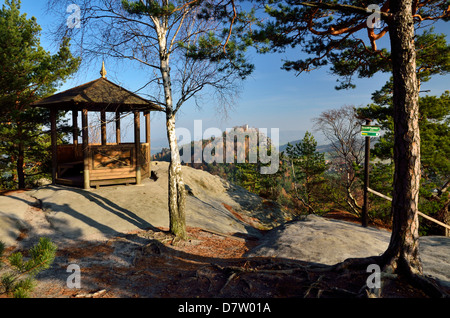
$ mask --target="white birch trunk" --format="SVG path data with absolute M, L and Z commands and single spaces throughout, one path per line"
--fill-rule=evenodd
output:
M 165 108 L 166 116 L 167 134 L 171 156 L 171 160 L 168 173 L 168 201 L 170 232 L 180 239 L 186 239 L 185 207 L 185 187 L 182 176 L 181 167 L 181 163 L 175 130 L 175 115 L 173 107 L 173 102 L 171 84 L 169 60 L 170 56 L 167 50 L 167 24 L 163 21 L 154 20 L 158 36 L 160 52 L 160 70 L 162 77 L 166 109 Z
M 185 205 L 185 185 L 182 177 L 181 164 L 178 145 L 177 144 L 177 140 L 175 132 L 175 119 L 174 115 L 170 115 L 168 114 L 166 118 L 167 132 L 171 154 L 171 163 L 170 161 L 168 176 L 169 174 L 168 187 L 169 198 L 168 202 L 170 222 L 170 232 L 178 237 L 182 239 L 186 239 Z

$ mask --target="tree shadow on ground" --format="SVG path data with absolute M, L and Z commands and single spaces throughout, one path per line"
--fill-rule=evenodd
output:
M 105 290 L 103 297 L 135 298 L 133 297 L 172 298 L 287 298 L 291 297 L 310 298 L 351 298 L 368 297 L 365 287 L 369 274 L 365 269 L 339 270 L 334 266 L 287 259 L 257 257 L 259 258 L 220 256 L 217 246 L 226 246 L 225 241 L 234 239 L 215 237 L 216 242 L 204 241 L 205 236 L 199 235 L 196 231 L 195 238 L 174 244 L 173 237 L 168 232 L 159 230 L 122 235 L 101 244 L 85 242 L 72 247 L 66 247 L 58 251 L 58 256 L 51 269 L 41 274 L 39 280 L 43 282 L 51 279 L 53 288 L 58 292 L 48 297 L 74 297 L 82 291 L 66 288 L 66 282 L 69 274 L 65 271 L 69 263 L 79 264 L 81 271 L 81 283 L 83 292 Z M 401 279 L 389 281 L 383 289 L 382 297 L 427 297 L 422 291 L 413 287 Z M 210 244 L 210 249 L 208 253 L 199 252 L 206 244 Z M 44 295 L 44 291 L 40 290 L 40 296 Z
M 107 211 L 121 218 L 140 229 L 144 229 L 151 228 L 152 225 L 133 212 L 122 207 L 110 200 L 100 195 L 93 192 L 75 188 L 71 187 L 53 186 L 62 190 L 71 191 L 80 195 Z
M 152 226 L 131 212 L 88 192 L 83 194 L 113 213 L 134 223 L 139 228 L 148 227 L 135 233 L 122 234 L 66 206 L 60 207 L 68 209 L 72 216 L 112 236 L 107 242 L 90 242 L 74 240 L 72 244 L 60 246 L 57 257 L 49 270 L 43 272 L 37 277 L 41 286 L 34 293 L 34 297 L 69 297 L 77 295 L 79 291 L 67 288 L 67 280 L 70 274 L 66 271 L 69 264 L 78 264 L 81 269 L 81 282 L 83 291 L 106 290 L 105 297 L 177 297 L 262 298 L 295 297 L 318 298 L 367 297 L 365 285 L 370 274 L 366 272 L 366 268 L 356 269 L 338 269 L 334 266 L 287 259 L 260 257 L 256 258 L 242 257 L 244 251 L 233 257 L 218 255 L 221 248 L 242 244 L 242 240 L 224 236 L 217 238 L 213 243 L 197 236 L 184 242 L 177 241 L 166 231 Z M 380 296 L 387 297 L 427 297 L 421 291 L 400 278 L 396 280 L 389 280 Z M 244 242 L 248 250 L 255 241 L 248 240 Z M 206 246 L 208 252 L 198 252 Z
M 143 230 L 148 229 L 157 229 L 152 224 L 135 213 L 118 205 L 114 202 L 98 194 L 81 189 L 56 185 L 52 185 L 48 190 L 57 191 L 68 191 L 74 195 L 78 195 L 86 199 L 100 207 L 106 214 L 104 215 L 108 217 L 108 213 L 117 217 L 130 224 L 131 227 Z M 96 220 L 89 215 L 91 211 L 78 211 L 68 204 L 64 203 L 46 202 L 44 198 L 44 202 L 40 200 L 40 208 L 56 213 L 61 213 L 66 214 L 83 223 L 97 230 L 104 235 L 109 236 L 120 235 L 121 232 L 107 225 L 100 220 Z M 60 231 L 64 233 L 64 235 L 72 239 L 81 238 L 82 234 L 82 229 L 72 228 L 70 224 L 64 224 L 60 222 L 66 222 L 61 218 L 53 219 L 52 220 L 52 226 Z

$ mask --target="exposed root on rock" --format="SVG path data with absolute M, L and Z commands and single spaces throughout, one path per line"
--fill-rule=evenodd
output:
M 364 297 L 365 294 L 368 297 L 382 297 L 390 292 L 385 290 L 395 285 L 408 285 L 423 292 L 427 297 L 436 298 L 450 298 L 449 291 L 438 284 L 436 280 L 431 277 L 425 276 L 420 272 L 413 271 L 401 258 L 396 259 L 392 258 L 388 258 L 383 255 L 363 258 L 352 258 L 344 261 L 333 266 L 332 270 L 339 272 L 352 271 L 357 272 L 366 271 L 366 275 L 369 276 L 371 272 L 367 270 L 368 266 L 372 264 L 378 265 L 381 270 L 379 274 L 380 288 L 369 288 L 366 284 L 360 289 L 359 296 Z
M 188 241 L 173 242 L 173 236 L 166 229 L 158 231 L 140 231 L 112 239 L 105 243 L 101 243 L 72 246 L 60 250 L 51 271 L 45 271 L 46 276 L 40 277 L 42 283 L 35 293 L 42 297 L 46 291 L 48 297 L 154 297 L 169 297 L 284 298 L 290 297 L 323 298 L 412 297 L 416 298 L 448 296 L 448 290 L 443 289 L 431 278 L 420 275 L 407 277 L 382 263 L 386 261 L 380 256 L 356 259 L 349 259 L 333 266 L 289 259 L 264 257 L 243 257 L 244 253 L 255 243 L 251 240 L 245 241 L 228 236 L 218 235 L 194 228 L 188 228 Z M 74 294 L 72 290 L 65 289 L 67 276 L 62 270 L 69 262 L 82 264 L 83 272 L 83 289 Z M 366 270 L 370 264 L 377 264 L 381 267 L 380 280 L 381 284 L 380 288 L 370 288 L 368 280 L 371 273 Z M 94 292 L 106 289 L 101 295 Z M 45 278 L 53 279 L 47 284 Z

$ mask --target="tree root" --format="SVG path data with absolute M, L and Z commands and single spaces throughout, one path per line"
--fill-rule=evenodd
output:
M 394 281 L 396 280 L 409 285 L 423 292 L 427 296 L 433 298 L 450 298 L 449 293 L 441 287 L 439 285 L 434 278 L 413 272 L 408 267 L 400 265 L 403 262 L 393 259 L 388 260 L 382 256 L 372 256 L 374 257 L 348 259 L 333 266 L 333 270 L 340 271 L 359 271 L 366 270 L 370 264 L 378 264 L 382 270 L 380 274 L 381 282 L 381 288 L 368 288 L 367 285 L 363 286 L 360 291 L 359 296 L 376 297 L 383 297 L 383 290 L 388 281 Z
M 366 270 L 368 265 L 373 264 L 379 264 L 382 260 L 381 256 L 370 256 L 372 257 L 360 258 L 351 258 L 347 259 L 340 263 L 334 264 L 331 270 L 335 270 L 339 272 L 343 271 L 356 270 Z
M 222 288 L 220 289 L 219 294 L 222 294 L 224 290 L 237 274 L 237 272 L 235 272 L 231 274 L 228 278 L 226 282 Z
M 314 288 L 318 288 L 320 285 L 321 281 L 324 277 L 324 275 L 320 275 L 318 279 L 309 286 L 304 296 L 304 298 L 308 298 L 312 289 Z M 317 297 L 319 298 L 322 291 L 320 288 L 318 291 Z
M 422 275 L 421 275 L 414 274 L 409 277 L 409 280 L 413 286 L 424 291 L 426 294 L 433 298 L 450 298 L 450 294 L 442 288 L 439 285 L 434 278 Z
M 293 262 L 276 262 L 265 260 L 256 260 L 248 261 L 239 266 L 223 266 L 216 264 L 211 265 L 226 275 L 227 278 L 219 293 L 223 294 L 233 280 L 244 280 L 250 287 L 252 280 L 263 278 L 277 277 L 282 285 L 290 287 L 294 278 L 301 279 L 296 286 L 303 285 L 298 290 L 297 296 L 308 298 L 333 297 L 371 298 L 390 297 L 420 297 L 445 298 L 449 297 L 448 291 L 439 285 L 437 281 L 430 277 L 409 272 L 402 266 L 393 265 L 390 258 L 389 263 L 383 256 L 372 256 L 374 257 L 348 259 L 332 266 L 328 266 L 317 264 L 305 265 Z M 368 283 L 371 272 L 366 270 L 370 264 L 376 264 L 380 266 L 380 287 L 369 288 Z M 256 279 L 253 275 L 257 275 Z

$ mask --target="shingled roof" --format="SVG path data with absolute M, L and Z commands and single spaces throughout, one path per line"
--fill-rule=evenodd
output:
M 33 104 L 31 106 L 53 108 L 59 110 L 79 110 L 86 109 L 89 111 L 125 112 L 130 111 L 146 111 L 163 110 L 160 106 L 145 99 L 106 79 L 103 75 L 101 78 L 81 85 L 43 99 Z

